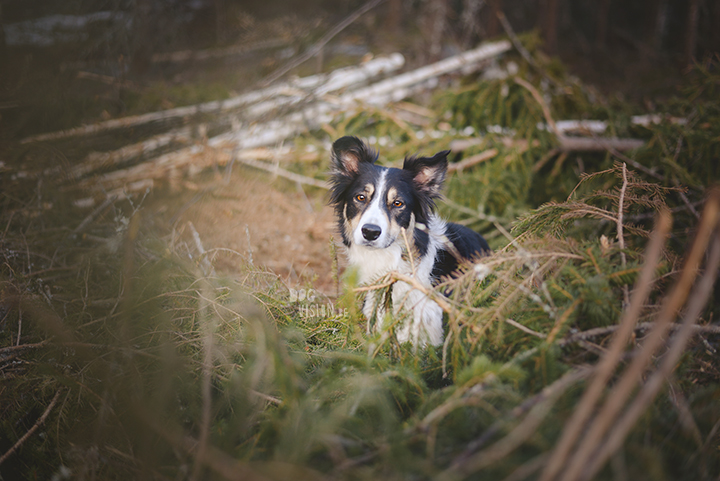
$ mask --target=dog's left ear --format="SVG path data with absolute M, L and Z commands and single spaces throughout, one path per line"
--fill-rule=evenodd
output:
M 411 172 L 413 178 L 413 182 L 418 190 L 432 198 L 439 197 L 441 188 L 446 176 L 447 168 L 447 155 L 451 152 L 448 150 L 435 154 L 432 158 L 422 157 L 418 158 L 412 157 L 405 159 L 403 169 Z
M 333 170 L 337 173 L 344 175 L 351 174 L 349 175 L 357 174 L 362 163 L 374 163 L 377 159 L 377 153 L 368 147 L 358 137 L 346 136 L 334 141 L 332 148 L 332 158 Z

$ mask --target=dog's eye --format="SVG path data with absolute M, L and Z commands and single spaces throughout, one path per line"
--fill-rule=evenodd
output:
M 355 199 L 360 202 L 364 202 L 366 200 L 366 196 L 363 194 L 359 194 L 355 196 Z
M 395 200 L 393 203 L 393 206 L 397 207 L 401 207 L 405 204 L 403 202 L 399 200 Z

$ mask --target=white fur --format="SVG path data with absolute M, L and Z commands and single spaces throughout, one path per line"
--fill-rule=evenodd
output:
M 361 217 L 353 233 L 353 245 L 365 245 L 376 246 L 380 248 L 386 248 L 395 240 L 389 238 L 389 220 L 386 213 L 381 206 L 384 202 L 385 184 L 387 171 L 383 171 L 374 192 L 375 194 L 370 204 Z M 379 226 L 382 230 L 380 236 L 373 241 L 367 241 L 363 236 L 361 227 L 367 224 L 373 224 Z
M 431 275 L 437 251 L 442 244 L 442 238 L 445 234 L 446 223 L 433 213 L 426 224 L 429 235 L 428 249 L 425 255 L 418 259 L 413 259 L 413 264 L 402 258 L 404 238 L 396 238 L 387 248 L 373 248 L 354 241 L 348 250 L 349 265 L 357 267 L 360 284 L 370 284 L 386 274 L 393 271 L 412 276 L 425 287 L 431 288 Z M 412 288 L 409 284 L 399 281 L 394 284 L 392 294 L 393 314 L 400 318 L 402 309 L 412 313 L 412 319 L 400 326 L 396 331 L 398 342 L 411 342 L 415 345 L 439 345 L 443 342 L 442 319 L 443 312 L 437 303 L 430 299 L 421 291 Z M 371 290 L 366 297 L 363 312 L 368 320 L 372 318 L 373 314 L 377 315 L 377 328 L 381 330 L 385 314 L 381 307 L 376 313 L 375 295 Z M 383 226 L 383 236 L 386 232 L 387 218 L 384 226 L 364 219 L 373 204 L 366 211 L 356 231 L 367 222 Z

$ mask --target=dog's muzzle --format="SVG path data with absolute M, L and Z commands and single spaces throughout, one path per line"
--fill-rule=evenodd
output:
M 373 241 L 377 239 L 382 233 L 382 229 L 378 226 L 374 224 L 365 224 L 361 229 L 362 234 L 364 238 L 368 241 Z

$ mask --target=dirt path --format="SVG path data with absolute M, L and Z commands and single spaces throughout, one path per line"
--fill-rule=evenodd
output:
M 311 286 L 329 296 L 336 296 L 336 287 L 332 274 L 331 237 L 338 238 L 332 210 L 327 204 L 326 193 L 312 188 L 302 190 L 291 182 L 255 171 L 250 168 L 235 166 L 230 176 L 212 172 L 196 176 L 192 181 L 183 181 L 174 192 L 169 190 L 154 197 L 148 209 L 169 229 L 174 228 L 178 238 L 189 244 L 193 225 L 199 235 L 205 250 L 220 249 L 214 257 L 214 266 L 221 273 L 231 276 L 240 273 L 245 263 L 251 258 L 254 265 L 265 267 L 281 277 L 290 286 Z M 339 255 L 342 264 L 342 250 Z

